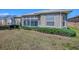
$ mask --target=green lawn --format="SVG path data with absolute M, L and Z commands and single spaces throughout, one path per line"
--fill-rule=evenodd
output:
M 79 33 L 78 29 L 74 28 L 70 28 L 76 31 L 77 32 L 77 36 L 75 37 L 68 37 L 56 35 L 47 34 L 34 31 L 30 30 L 22 30 L 24 29 L 16 30 L 0 30 L 0 49 L 3 50 L 7 49 L 8 50 L 17 50 L 15 49 L 20 50 L 55 50 L 70 49 L 79 49 Z

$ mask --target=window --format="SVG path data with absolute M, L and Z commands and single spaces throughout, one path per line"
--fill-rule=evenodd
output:
M 24 25 L 27 26 L 38 26 L 38 21 L 36 20 L 31 20 L 27 19 L 29 20 L 24 20 Z
M 38 21 L 36 20 L 31 20 L 31 26 L 38 26 Z
M 52 15 L 46 15 L 46 23 L 47 21 L 46 25 L 49 26 L 54 26 L 54 16 Z
M 28 18 L 26 25 L 26 26 L 30 26 L 30 20 Z
M 29 20 L 24 20 L 24 25 L 26 26 L 30 26 L 30 20 L 28 19 Z
M 26 25 L 26 20 L 24 20 L 24 25 Z
M 54 16 L 52 15 L 46 15 L 46 20 L 54 20 Z
M 54 22 L 47 22 L 47 26 L 54 26 Z

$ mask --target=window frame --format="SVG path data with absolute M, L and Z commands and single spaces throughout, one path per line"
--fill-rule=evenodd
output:
M 31 26 L 39 26 L 38 25 L 38 20 L 31 20 Z M 33 24 L 34 25 L 32 25 L 32 24 Z
M 47 26 L 54 26 L 54 21 L 51 22 L 51 21 L 48 21 L 46 23 Z M 52 25 L 49 25 L 50 23 L 52 23 Z M 48 24 L 49 23 L 49 24 Z
M 46 25 L 49 26 L 54 26 L 54 15 L 52 14 L 47 14 L 49 15 L 45 15 L 46 19 Z M 48 23 L 49 23 L 49 24 L 48 25 Z M 51 24 L 50 25 L 50 23 L 51 23 Z
M 47 21 L 54 21 L 54 15 L 45 15 Z

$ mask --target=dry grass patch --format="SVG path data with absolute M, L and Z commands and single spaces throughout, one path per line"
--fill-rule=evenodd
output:
M 52 50 L 57 49 L 70 49 L 68 48 L 67 48 L 66 44 L 70 43 L 68 44 L 72 43 L 72 38 L 63 36 L 55 35 L 47 34 L 34 31 L 28 30 L 24 30 L 20 29 L 22 30 L 1 30 L 0 33 L 0 49 L 4 49 L 5 51 L 5 49 L 10 50 L 17 50 L 15 49 L 22 50 L 32 50 L 30 49 L 35 50 L 42 50 L 40 49 L 45 50 L 51 50 L 54 49 Z

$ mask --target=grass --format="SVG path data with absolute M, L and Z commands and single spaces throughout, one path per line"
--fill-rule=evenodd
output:
M 79 49 L 79 33 L 78 29 L 71 27 L 71 29 L 75 30 L 77 32 L 77 36 L 75 37 L 68 37 L 56 35 L 47 34 L 34 31 L 30 30 L 25 30 L 21 29 L 19 30 L 20 29 L 10 30 L 0 30 L 0 49 L 3 50 L 63 50 L 63 49 L 67 50 L 71 49 L 69 50 L 75 49 Z
M 68 27 L 71 29 L 75 31 L 76 33 L 76 37 L 71 37 L 72 41 L 71 39 L 71 43 L 69 43 L 65 44 L 65 47 L 69 49 L 75 50 L 79 50 L 79 29 L 76 27 Z

